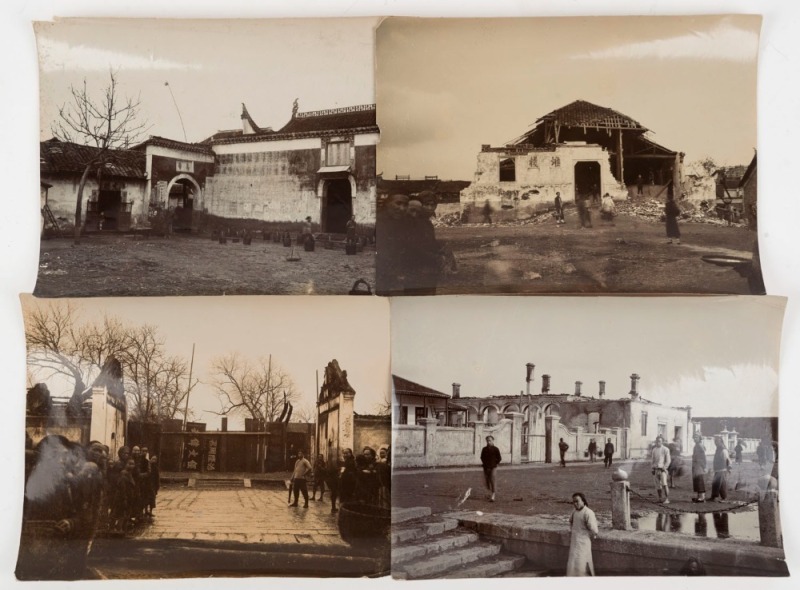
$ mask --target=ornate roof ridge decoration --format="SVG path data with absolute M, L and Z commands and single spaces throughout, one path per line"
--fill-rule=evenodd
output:
M 298 112 L 292 117 L 301 118 L 306 118 L 340 114 L 352 112 L 358 112 L 376 110 L 376 104 L 364 104 L 338 108 L 304 112 Z
M 337 136 L 344 130 L 353 135 L 361 133 L 375 133 L 379 132 L 379 128 L 376 124 L 371 126 L 363 127 L 317 131 L 291 132 L 280 133 L 280 131 L 260 134 L 245 135 L 216 139 L 211 139 L 210 144 L 215 145 L 263 141 L 270 141 Z
M 242 111 L 241 118 L 246 119 L 254 131 L 255 133 L 259 133 L 263 131 L 254 121 L 250 115 L 248 111 L 244 102 L 242 104 Z

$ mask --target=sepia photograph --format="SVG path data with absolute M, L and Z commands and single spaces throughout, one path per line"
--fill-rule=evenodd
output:
M 778 391 L 781 330 L 785 300 L 775 297 L 645 298 L 427 298 L 392 298 L 392 403 L 393 407 L 392 576 L 397 579 L 595 576 L 788 576 L 778 500 Z
M 378 292 L 388 295 L 508 293 L 674 293 L 765 294 L 757 238 L 756 86 L 760 23 L 759 15 L 492 19 L 386 18 L 377 31 L 376 91 L 382 140 L 378 148 Z
M 25 469 L 21 532 L 16 574 L 19 580 L 150 579 L 192 577 L 375 577 L 389 574 L 391 411 L 387 378 L 389 367 L 389 304 L 379 298 L 286 298 L 35 299 L 23 297 L 28 384 L 25 399 Z M 317 332 L 348 335 L 343 339 L 312 336 Z
M 41 245 L 36 295 L 43 297 L 173 295 L 372 293 L 374 278 L 377 126 L 374 100 L 373 37 L 377 18 L 312 20 L 205 20 L 65 19 L 36 23 L 41 99 L 40 147 Z

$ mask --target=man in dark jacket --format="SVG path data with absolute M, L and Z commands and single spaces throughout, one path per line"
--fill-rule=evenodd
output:
M 491 435 L 486 437 L 486 446 L 482 449 L 481 456 L 481 460 L 483 467 L 486 486 L 490 494 L 488 499 L 492 502 L 495 501 L 496 488 L 495 473 L 497 467 L 502 460 L 499 450 L 494 444 L 494 439 Z
M 604 447 L 604 464 L 606 468 L 610 467 L 612 464 L 612 458 L 615 451 L 614 445 L 612 443 L 610 438 L 608 438 L 606 443 Z
M 569 448 L 569 445 L 561 438 L 558 445 L 560 456 L 560 464 L 562 467 L 566 467 L 566 462 L 565 458 L 566 452 Z

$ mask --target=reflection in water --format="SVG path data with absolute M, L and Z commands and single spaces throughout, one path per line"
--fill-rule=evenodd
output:
M 717 533 L 717 537 L 723 539 L 731 537 L 729 530 L 729 513 L 725 512 L 720 513 L 714 512 L 713 517 L 714 525 Z
M 700 537 L 716 537 L 722 539 L 732 538 L 756 541 L 760 541 L 757 509 L 733 512 L 712 512 L 709 519 L 709 513 L 651 513 L 640 515 L 636 521 L 638 530 L 652 530 L 664 532 L 694 535 Z
M 697 514 L 697 518 L 695 522 L 695 535 L 701 537 L 708 537 L 708 523 L 706 514 Z

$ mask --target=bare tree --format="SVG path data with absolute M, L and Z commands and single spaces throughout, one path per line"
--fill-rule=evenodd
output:
M 293 414 L 294 421 L 298 422 L 307 423 L 312 423 L 316 421 L 316 410 L 304 404 L 296 409 Z
M 269 422 L 277 421 L 283 410 L 284 401 L 296 401 L 299 396 L 290 377 L 276 362 L 261 358 L 254 362 L 242 357 L 237 352 L 213 360 L 212 368 L 215 374 L 212 384 L 220 398 L 221 408 L 220 414 L 239 413 L 255 419 L 265 419 Z
M 90 386 L 109 357 L 115 357 L 122 365 L 124 383 L 131 419 L 160 422 L 183 413 L 182 403 L 190 389 L 186 359 L 167 354 L 164 342 L 153 325 L 127 326 L 114 318 L 106 317 L 97 322 L 81 322 L 78 312 L 70 303 L 54 303 L 46 302 L 31 308 L 26 313 L 25 321 L 29 369 L 36 378 L 46 380 L 58 374 L 73 381 L 73 390 L 69 406 L 77 407 L 91 395 Z
M 160 422 L 165 419 L 170 419 L 183 412 L 182 404 L 190 389 L 188 381 L 188 367 L 186 361 L 179 357 L 165 354 L 163 339 L 158 336 L 156 327 L 148 325 L 129 328 L 126 333 L 126 345 L 119 360 L 124 365 L 127 386 L 126 391 L 129 402 L 129 414 L 133 419 L 145 422 Z
M 376 403 L 374 409 L 375 414 L 379 416 L 391 416 L 392 412 L 392 404 L 391 397 L 388 391 L 385 391 L 382 400 Z
M 78 245 L 82 226 L 82 201 L 84 188 L 89 175 L 93 172 L 97 177 L 106 165 L 114 162 L 113 150 L 125 147 L 140 140 L 147 128 L 147 124 L 139 120 L 140 99 L 122 98 L 118 96 L 118 81 L 116 73 L 112 70 L 109 74 L 110 81 L 103 91 L 103 99 L 97 100 L 91 96 L 85 79 L 81 87 L 70 86 L 71 99 L 59 109 L 59 120 L 52 125 L 52 133 L 57 140 L 88 145 L 98 148 L 91 152 L 86 152 L 83 172 L 79 183 L 76 199 L 74 241 Z

